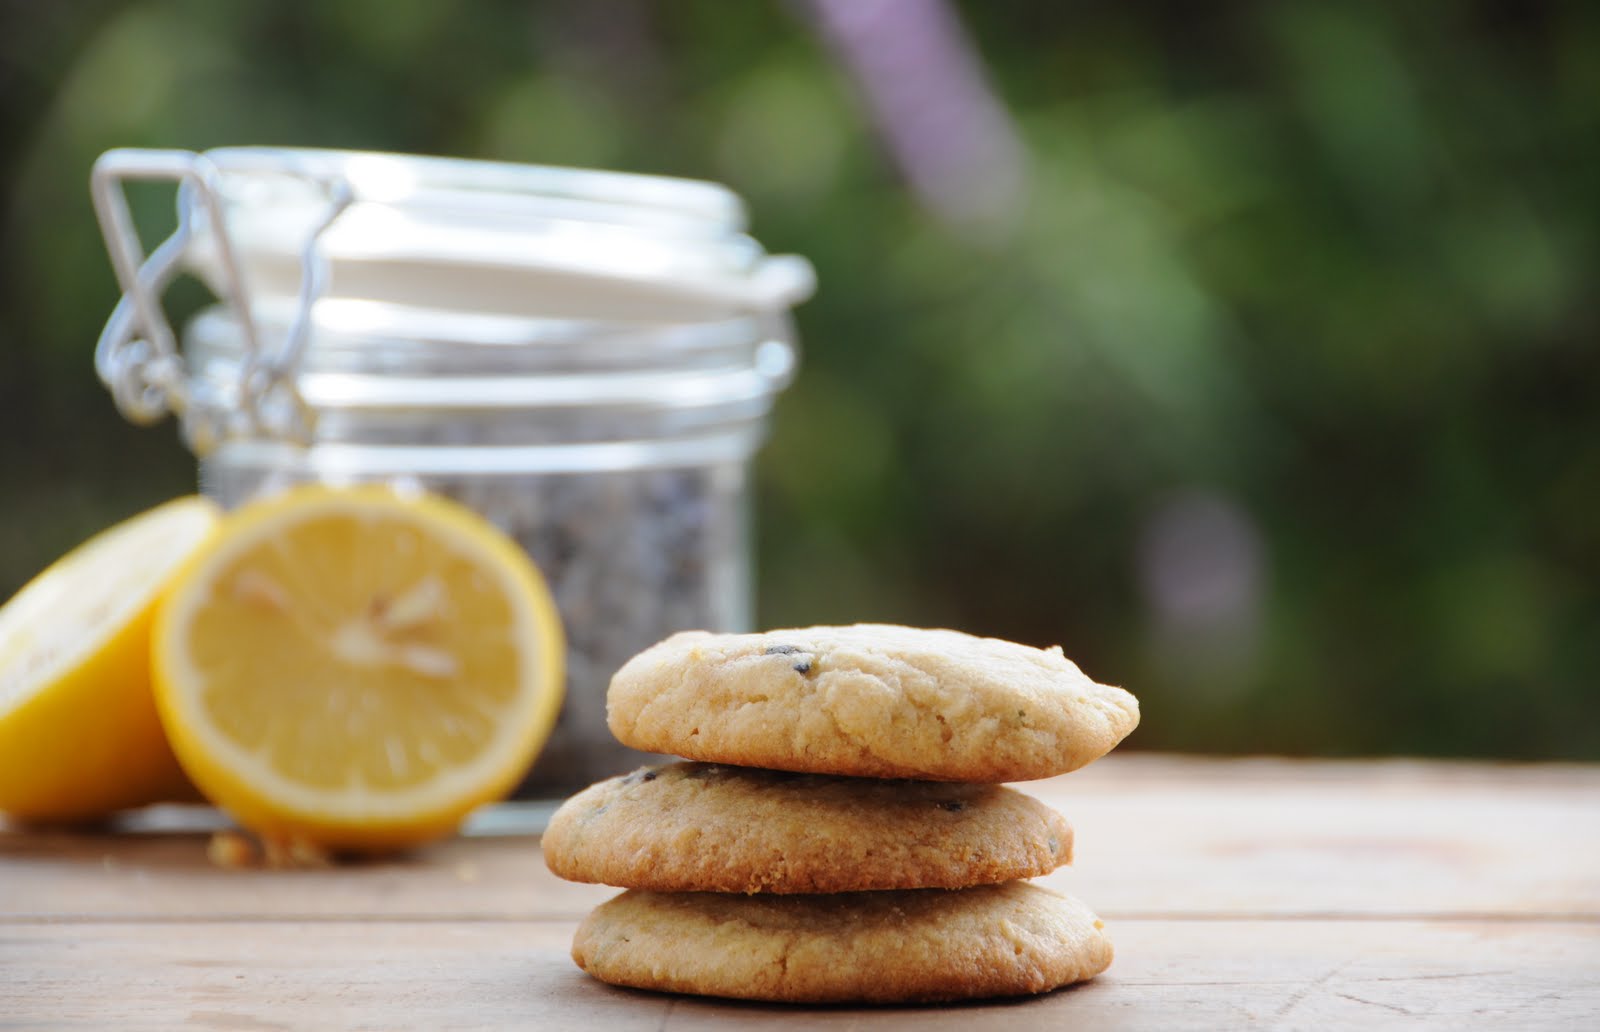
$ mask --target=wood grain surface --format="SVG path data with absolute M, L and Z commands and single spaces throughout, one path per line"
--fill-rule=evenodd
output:
M 1025 1001 L 892 1009 L 764 1007 L 610 989 L 582 975 L 566 955 L 576 919 L 615 890 L 554 880 L 538 855 L 538 807 L 503 807 L 481 814 L 467 835 L 399 860 L 306 871 L 221 870 L 205 858 L 210 811 L 170 810 L 141 816 L 130 831 L 0 830 L 0 1028 L 435 1029 L 470 1028 L 954 1028 L 976 1022 L 1012 1028 L 1600 1028 L 1600 768 L 1383 762 L 1357 763 L 1182 759 L 1115 755 L 1069 777 L 1021 786 L 1061 809 L 1077 827 L 1078 861 L 1044 881 L 1078 895 L 1105 917 L 1118 952 L 1110 972 L 1090 984 Z

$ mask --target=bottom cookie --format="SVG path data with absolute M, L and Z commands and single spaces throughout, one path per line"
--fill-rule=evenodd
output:
M 627 891 L 595 909 L 578 928 L 571 952 L 579 967 L 603 982 L 636 988 L 775 1002 L 840 1003 L 926 1002 L 1038 993 L 1094 977 L 1110 965 L 1113 950 L 1099 919 L 1077 900 L 1023 881 L 956 890 L 910 890 L 787 896 Z

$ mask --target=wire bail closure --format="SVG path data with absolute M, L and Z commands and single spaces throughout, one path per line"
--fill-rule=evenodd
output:
M 329 264 L 318 241 L 355 199 L 349 183 L 339 178 L 313 177 L 329 194 L 328 208 L 308 235 L 301 252 L 301 276 L 295 313 L 278 354 L 267 356 L 253 314 L 249 293 L 225 220 L 218 167 L 205 156 L 191 151 L 123 148 L 108 151 L 95 162 L 91 178 L 92 199 L 122 295 L 97 342 L 94 367 L 125 419 L 148 426 L 171 413 L 180 418 L 184 439 L 196 456 L 207 454 L 228 438 L 255 436 L 307 445 L 315 432 L 315 412 L 300 393 L 296 376 L 310 335 L 312 308 L 328 286 Z M 235 383 L 218 389 L 189 376 L 161 300 L 167 287 L 180 272 L 200 227 L 211 230 L 221 271 L 222 300 L 238 318 L 245 356 Z M 146 255 L 127 202 L 125 186 L 128 181 L 176 183 L 178 224 L 173 233 Z

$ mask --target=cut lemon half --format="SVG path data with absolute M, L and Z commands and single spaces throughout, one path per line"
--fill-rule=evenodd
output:
M 158 723 L 150 682 L 150 639 L 153 614 L 181 567 L 214 536 L 219 514 L 210 502 L 191 496 L 162 505 L 100 533 L 47 568 L 0 609 L 0 810 L 22 819 L 48 821 L 86 820 L 133 806 L 192 795 Z
M 555 606 L 539 573 L 518 546 L 480 516 L 448 500 L 372 487 L 342 489 L 312 486 L 253 503 L 228 517 L 218 538 L 198 558 L 158 614 L 153 653 L 157 705 L 174 750 L 197 787 L 244 826 L 270 839 L 304 843 L 330 850 L 379 850 L 417 844 L 450 833 L 470 809 L 504 795 L 532 763 L 555 721 L 563 693 L 563 639 Z

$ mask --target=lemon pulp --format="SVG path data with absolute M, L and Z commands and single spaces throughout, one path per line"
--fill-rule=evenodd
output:
M 156 694 L 162 718 L 180 760 L 202 792 L 263 835 L 300 838 L 330 848 L 376 848 L 414 844 L 448 832 L 472 806 L 504 794 L 529 766 L 553 724 L 563 691 L 562 639 L 555 607 L 537 571 L 517 545 L 471 511 L 437 497 L 400 495 L 386 489 L 306 487 L 248 506 L 236 513 L 171 596 L 158 618 L 155 647 Z

